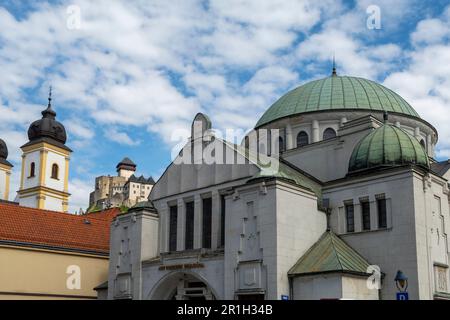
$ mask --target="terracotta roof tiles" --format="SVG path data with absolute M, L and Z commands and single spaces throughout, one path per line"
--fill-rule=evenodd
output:
M 109 245 L 110 223 L 120 211 L 118 208 L 109 209 L 95 214 L 79 215 L 25 207 L 10 203 L 0 202 L 0 241 L 53 247 L 78 251 L 89 251 L 103 253 L 109 253 Z

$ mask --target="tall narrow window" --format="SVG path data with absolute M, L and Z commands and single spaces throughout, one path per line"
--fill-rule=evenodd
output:
M 202 230 L 202 247 L 205 248 L 211 248 L 211 244 L 212 216 L 212 199 L 210 198 L 206 198 L 204 199 L 203 200 L 203 209 Z
M 170 206 L 169 229 L 169 251 L 176 251 L 177 249 L 177 226 L 178 214 L 178 210 L 177 206 Z
M 297 147 L 301 147 L 305 146 L 309 144 L 309 139 L 308 135 L 305 131 L 301 131 L 297 136 Z
M 35 177 L 35 162 L 31 162 L 30 167 L 30 172 L 29 177 Z
M 367 201 L 362 201 L 361 204 L 362 222 L 362 229 L 365 230 L 369 230 L 371 229 L 370 222 L 370 203 Z
M 282 151 L 286 151 L 285 150 L 284 142 L 282 137 L 279 137 L 278 139 L 278 143 L 279 153 L 284 152 Z
M 221 197 L 221 220 L 220 239 L 220 246 L 223 247 L 224 247 L 225 243 L 225 214 L 226 206 L 225 197 L 223 194 Z
M 324 131 L 323 136 L 323 140 L 325 140 L 332 139 L 336 137 L 336 133 L 334 129 L 330 128 L 328 128 Z
M 185 228 L 186 232 L 185 237 L 185 248 L 186 250 L 193 249 L 194 235 L 194 202 L 189 202 L 187 203 L 186 204 L 186 224 Z
M 378 219 L 378 228 L 386 228 L 387 226 L 387 216 L 386 203 L 386 199 L 382 198 L 378 199 L 377 199 Z
M 424 140 L 422 139 L 420 142 L 421 146 L 426 150 L 426 144 Z
M 345 205 L 346 219 L 346 231 L 349 232 L 354 232 L 354 205 L 351 203 Z
M 57 164 L 54 164 L 52 165 L 51 178 L 56 179 L 58 179 L 58 173 L 59 169 Z

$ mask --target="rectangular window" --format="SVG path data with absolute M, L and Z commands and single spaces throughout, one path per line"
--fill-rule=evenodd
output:
M 169 225 L 169 251 L 176 251 L 177 249 L 177 226 L 178 214 L 178 210 L 177 206 L 170 206 L 170 215 L 169 220 L 170 218 Z
M 365 230 L 369 230 L 371 229 L 370 222 L 370 204 L 368 201 L 365 201 L 361 202 L 362 223 L 362 229 Z
M 202 247 L 205 248 L 211 248 L 211 241 L 212 219 L 212 199 L 210 198 L 206 198 L 204 199 L 203 200 L 203 209 L 202 230 Z
M 382 198 L 383 199 L 377 199 L 378 219 L 378 228 L 387 228 L 387 216 L 386 199 Z
M 346 219 L 346 231 L 349 232 L 354 232 L 354 205 L 352 204 L 347 204 L 345 205 Z
M 220 242 L 220 246 L 223 247 L 224 247 L 225 243 L 225 211 L 226 207 L 225 206 L 225 196 L 222 195 L 221 198 L 221 227 Z
M 185 248 L 186 250 L 193 249 L 194 235 L 194 202 L 189 202 L 187 203 L 186 204 L 186 224 L 185 228 L 186 232 L 185 237 Z

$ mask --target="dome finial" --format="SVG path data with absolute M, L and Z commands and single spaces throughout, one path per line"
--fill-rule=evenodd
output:
M 52 86 L 50 85 L 49 89 L 48 104 L 48 108 L 51 108 L 52 94 Z
M 337 76 L 336 68 L 335 55 L 333 52 L 333 63 L 332 72 L 332 76 Z
M 52 98 L 52 86 L 50 86 L 49 89 L 48 104 L 47 108 L 43 111 L 42 112 L 43 117 L 46 118 L 50 118 L 54 119 L 56 117 L 56 113 L 52 108 L 51 104 Z

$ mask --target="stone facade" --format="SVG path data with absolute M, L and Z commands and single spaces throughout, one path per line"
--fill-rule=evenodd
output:
M 215 137 L 211 132 L 211 121 L 201 114 L 194 119 L 191 139 L 158 181 L 150 194 L 151 206 L 138 208 L 117 218 L 112 227 L 108 299 L 279 299 L 286 297 L 293 299 L 395 299 L 397 290 L 394 279 L 399 269 L 408 276 L 408 291 L 411 299 L 437 299 L 450 298 L 449 283 L 449 240 L 447 236 L 450 218 L 449 171 L 434 172 L 434 148 L 437 141 L 437 131 L 421 118 L 396 113 L 383 120 L 383 112 L 367 110 L 325 110 L 276 120 L 257 129 L 280 129 L 281 152 L 275 149 L 268 158 L 278 163 L 277 170 L 270 170 L 246 151 L 246 138 L 240 147 Z M 385 125 L 394 125 L 419 141 L 428 155 L 431 166 L 418 166 L 414 162 L 388 165 L 358 172 L 349 172 L 350 157 L 360 141 L 370 133 Z M 300 274 L 289 274 L 291 268 L 308 254 L 326 232 L 332 232 L 362 260 L 367 268 L 352 264 L 345 255 L 334 257 L 340 266 L 336 269 L 332 263 L 315 258 L 321 267 L 311 266 Z M 234 163 L 186 163 L 179 160 L 194 151 L 197 144 L 225 154 L 224 159 L 234 159 Z M 297 134 L 307 132 L 309 140 L 307 145 L 297 147 Z M 330 127 L 336 135 L 328 139 L 323 135 Z M 195 130 L 196 121 L 201 124 L 202 130 Z

